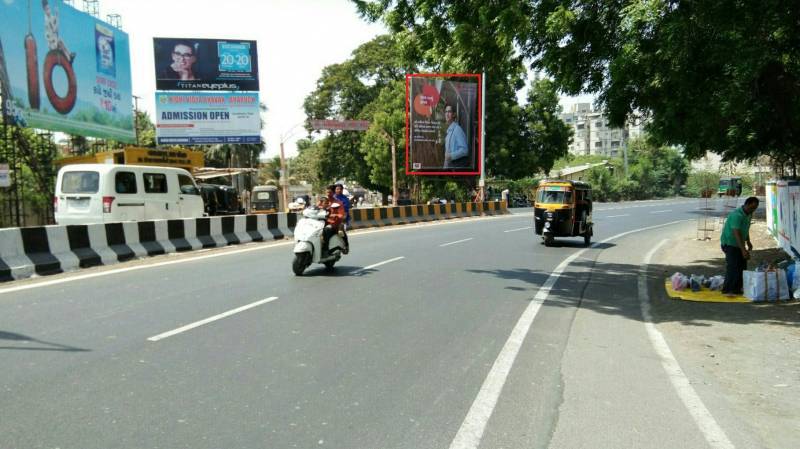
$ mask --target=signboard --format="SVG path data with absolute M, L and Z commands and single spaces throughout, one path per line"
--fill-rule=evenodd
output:
M 480 109 L 480 74 L 415 74 L 406 76 L 406 175 L 480 175 Z
M 0 164 L 0 188 L 11 187 L 10 169 L 8 164 Z
M 360 131 L 367 131 L 370 125 L 370 121 L 360 120 L 310 120 L 311 127 L 315 130 L 337 130 Z
M 131 73 L 128 35 L 106 23 L 64 4 L 62 0 L 5 0 L 0 3 L 0 77 L 3 89 L 8 91 L 8 98 L 3 105 L 3 111 L 10 121 L 18 125 L 127 142 L 133 142 L 135 138 L 131 91 Z
M 194 144 L 261 143 L 261 125 L 258 93 L 219 93 L 213 92 L 197 93 L 157 92 L 156 97 L 156 124 L 157 144 L 179 144 L 190 145 Z
M 126 148 L 124 152 L 125 158 L 125 163 L 131 165 L 149 165 L 164 166 L 187 167 L 191 168 L 204 166 L 204 153 L 200 151 L 176 150 L 158 150 L 146 148 Z
M 156 71 L 156 86 L 158 90 L 181 90 L 198 91 L 209 90 L 238 91 L 259 91 L 257 50 L 256 41 L 238 40 L 194 39 L 154 38 L 155 67 Z

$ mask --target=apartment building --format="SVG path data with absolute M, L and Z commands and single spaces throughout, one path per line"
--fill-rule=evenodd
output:
M 573 128 L 574 133 L 573 140 L 569 148 L 570 153 L 576 155 L 599 155 L 609 157 L 621 157 L 623 150 L 631 139 L 635 139 L 643 134 L 643 126 L 639 124 L 629 124 L 624 128 L 614 128 L 609 126 L 608 121 L 600 111 L 594 111 L 590 103 L 578 103 L 572 105 L 568 111 L 560 115 L 561 119 Z

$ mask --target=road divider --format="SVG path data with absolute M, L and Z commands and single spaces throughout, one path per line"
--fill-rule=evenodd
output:
M 38 227 L 0 229 L 0 283 L 36 276 L 44 276 L 98 266 L 116 264 L 138 258 L 249 243 L 291 238 L 299 216 L 294 213 L 273 213 L 275 214 L 242 215 L 185 219 L 79 225 L 58 225 Z M 457 218 L 509 214 L 506 202 L 486 202 L 351 209 L 352 229 L 374 228 Z

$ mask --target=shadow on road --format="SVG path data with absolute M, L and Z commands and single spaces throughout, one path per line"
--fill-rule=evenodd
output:
M 14 350 L 37 351 L 53 351 L 76 352 L 88 352 L 89 350 L 36 339 L 25 335 L 4 331 L 0 331 L 0 340 L 6 340 L 19 342 L 23 345 L 17 346 L 0 346 L 0 350 Z M 28 346 L 29 342 L 40 346 Z
M 697 261 L 688 266 L 679 267 L 655 263 L 649 266 L 647 274 L 653 318 L 656 323 L 675 322 L 688 326 L 710 326 L 714 322 L 745 324 L 757 323 L 796 327 L 800 325 L 800 302 L 795 301 L 776 303 L 708 303 L 671 300 L 665 293 L 664 280 L 677 271 L 687 274 L 719 274 L 724 270 L 715 259 Z M 588 309 L 603 314 L 622 316 L 632 320 L 643 321 L 637 287 L 640 265 L 598 262 L 584 259 L 575 261 L 567 267 L 551 290 L 548 300 L 544 302 L 543 307 L 563 307 Z M 494 270 L 468 270 L 474 274 L 527 283 L 531 287 L 508 286 L 504 289 L 520 292 L 529 291 L 534 295 L 552 273 L 523 268 Z

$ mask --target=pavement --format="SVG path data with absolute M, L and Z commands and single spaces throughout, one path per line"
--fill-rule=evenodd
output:
M 800 302 L 727 304 L 713 303 L 692 303 L 668 299 L 661 289 L 655 288 L 653 312 L 676 354 L 680 354 L 689 377 L 696 380 L 696 388 L 707 391 L 708 401 L 716 404 L 721 413 L 745 417 L 742 423 L 753 438 L 746 447 L 795 448 L 800 440 L 800 359 Z M 698 241 L 692 234 L 692 223 L 687 224 L 685 231 L 671 239 L 669 245 L 657 255 L 658 263 L 653 266 L 653 273 L 663 279 L 676 271 L 705 275 L 724 274 L 725 265 L 724 256 L 719 247 L 719 233 L 721 229 L 718 222 L 708 240 Z M 751 269 L 761 263 L 774 263 L 788 258 L 769 234 L 764 220 L 757 220 L 751 227 L 751 239 L 755 247 L 749 265 Z
M 751 418 L 773 406 L 750 405 L 699 355 L 689 335 L 731 324 L 700 308 L 693 319 L 652 288 L 661 277 L 670 243 L 694 234 L 698 200 L 671 199 L 660 201 L 595 205 L 596 243 L 585 249 L 581 239 L 563 239 L 546 248 L 533 233 L 531 210 L 515 210 L 513 215 L 356 232 L 351 235 L 352 251 L 329 273 L 320 264 L 301 278 L 291 275 L 291 250 L 287 243 L 258 244 L 188 255 L 158 257 L 137 263 L 12 283 L 0 289 L 0 402 L 0 448 L 344 448 L 593 448 L 796 447 L 798 407 L 787 398 L 785 416 L 761 430 L 763 417 Z M 739 355 L 726 363 L 783 363 L 794 368 L 793 361 L 750 354 L 761 339 L 741 344 Z M 670 355 L 683 368 L 684 378 L 667 369 Z M 783 392 L 797 389 L 796 377 L 781 380 Z M 700 336 L 705 344 L 719 344 L 712 334 Z M 645 319 L 644 304 L 652 304 L 652 318 Z M 662 335 L 668 347 L 654 343 L 654 335 Z M 705 406 L 707 416 L 696 412 L 697 401 Z M 649 254 L 654 265 L 641 272 Z

